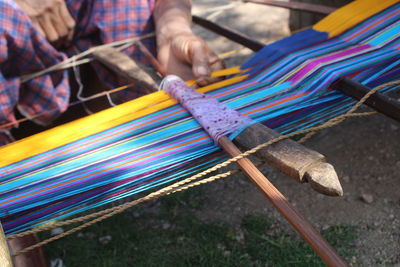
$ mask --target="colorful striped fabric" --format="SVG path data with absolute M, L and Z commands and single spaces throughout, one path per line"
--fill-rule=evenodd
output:
M 170 182 L 192 174 L 222 161 L 225 156 L 195 120 L 179 105 L 162 92 L 157 92 L 79 120 L 30 137 L 0 149 L 0 217 L 7 234 L 19 232 L 42 224 L 50 220 L 61 219 Z M 396 1 L 359 0 L 337 11 L 310 29 L 297 33 L 264 48 L 251 59 L 243 65 L 241 73 L 226 80 L 200 89 L 200 91 L 214 97 L 240 113 L 285 133 L 307 128 L 318 124 L 345 112 L 354 104 L 354 100 L 337 91 L 329 89 L 330 85 L 339 78 L 347 76 L 371 87 L 398 79 L 400 75 L 400 4 Z M 387 92 L 397 88 L 391 85 L 382 91 Z

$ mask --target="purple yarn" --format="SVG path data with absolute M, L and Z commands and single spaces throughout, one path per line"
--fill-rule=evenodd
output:
M 185 82 L 178 77 L 170 74 L 169 76 L 165 77 L 161 83 L 160 88 L 170 95 L 170 96 L 178 101 L 184 108 L 190 112 L 193 116 L 202 126 L 217 144 L 219 137 L 231 134 L 237 135 L 244 129 L 254 123 L 251 119 L 245 116 L 241 116 L 237 111 L 231 109 L 222 103 L 218 102 L 215 98 L 210 97 L 204 94 L 198 92 L 192 88 L 188 87 Z

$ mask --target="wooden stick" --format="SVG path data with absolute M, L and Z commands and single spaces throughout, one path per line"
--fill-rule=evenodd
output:
M 379 92 L 374 92 L 365 102 L 366 105 L 379 112 L 395 120 L 400 121 L 400 102 L 395 99 L 389 97 Z M 359 100 L 372 89 L 356 81 L 346 77 L 346 78 L 340 80 L 333 85 L 333 88 L 340 90 L 347 95 Z
M 142 44 L 139 40 L 137 44 L 140 50 L 144 55 L 145 57 L 149 59 L 151 65 L 159 72 L 161 76 L 166 76 L 167 74 L 167 72 L 164 66 L 162 66 L 159 62 L 147 48 L 146 46 Z
M 15 267 L 48 267 L 48 261 L 46 257 L 42 248 L 39 247 L 32 250 L 22 254 L 15 256 L 13 255 L 12 259 Z M 18 238 L 14 239 L 8 241 L 8 244 L 12 253 L 21 251 L 25 248 L 29 247 L 38 243 L 39 240 L 36 234 L 30 234 L 23 237 Z
M 11 258 L 9 249 L 7 243 L 6 239 L 1 223 L 0 224 L 0 266 L 5 267 L 11 267 L 13 266 Z
M 192 18 L 193 22 L 207 29 L 223 36 L 250 49 L 254 51 L 257 51 L 264 47 L 264 44 L 260 42 L 251 39 L 247 36 L 232 29 L 225 26 L 222 26 L 212 22 L 206 19 L 193 15 Z
M 245 158 L 238 161 L 237 162 L 242 170 L 257 186 L 277 209 L 314 250 L 328 266 L 348 266 L 346 262 L 341 258 L 330 244 L 314 229 L 312 225 L 301 216 L 282 194 L 257 168 L 249 159 Z M 233 157 L 234 157 L 242 153 L 240 151 L 227 137 L 223 136 L 218 141 L 220 145 L 227 153 Z

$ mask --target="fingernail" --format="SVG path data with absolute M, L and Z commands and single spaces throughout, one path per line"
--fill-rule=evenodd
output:
M 201 76 L 208 76 L 209 72 L 207 68 L 203 66 L 199 66 L 198 68 L 197 66 L 197 73 Z

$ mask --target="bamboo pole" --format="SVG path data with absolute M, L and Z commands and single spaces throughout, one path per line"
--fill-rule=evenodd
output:
M 306 219 L 303 218 L 284 196 L 260 171 L 249 159 L 244 158 L 237 161 L 237 163 L 243 171 L 270 201 L 274 206 L 313 249 L 328 266 L 349 266 L 338 254 L 335 250 Z M 218 141 L 219 145 L 230 155 L 233 157 L 238 156 L 241 152 L 226 136 L 222 136 Z
M 364 103 L 364 104 L 381 113 L 395 120 L 400 121 L 400 102 L 395 99 L 383 94 L 379 92 L 375 92 L 374 94 L 370 95 L 368 99 Z M 332 86 L 334 89 L 341 90 L 345 94 L 358 100 L 362 99 L 365 95 L 369 93 L 372 89 L 358 82 L 347 77 L 345 77 L 337 82 Z

